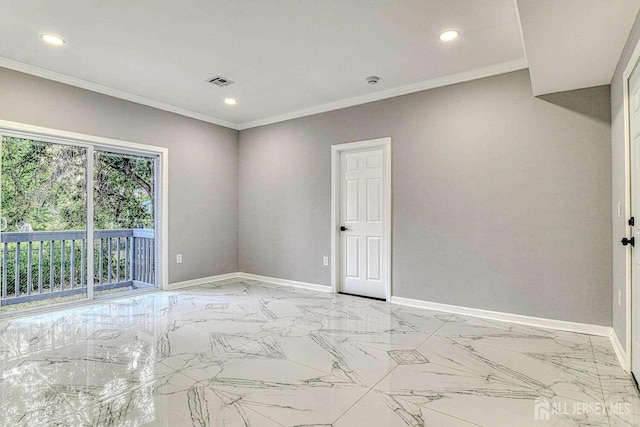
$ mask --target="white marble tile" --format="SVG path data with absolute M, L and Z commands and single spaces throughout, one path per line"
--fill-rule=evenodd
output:
M 636 426 L 640 425 L 640 395 L 630 375 L 620 369 L 617 357 L 611 346 L 608 342 L 608 338 L 596 337 L 591 337 L 592 340 L 596 363 L 602 390 L 609 414 L 611 426 Z
M 197 382 L 179 373 L 176 373 L 159 380 L 128 391 L 99 404 L 84 408 L 81 412 L 90 421 L 91 425 L 136 426 L 183 426 L 192 425 L 197 426 L 244 427 L 248 426 L 265 427 L 276 427 L 280 425 L 251 409 L 251 403 L 242 401 L 231 394 L 208 388 L 206 384 Z
M 433 411 L 463 420 L 470 423 L 485 426 L 528 426 L 541 425 L 534 418 L 534 401 L 541 396 L 548 398 L 551 403 L 568 408 L 567 413 L 551 414 L 549 425 L 608 425 L 608 418 L 606 412 L 590 415 L 573 414 L 573 407 L 595 403 L 604 408 L 603 399 L 595 400 L 588 396 L 585 402 L 555 394 L 551 389 L 543 387 L 535 388 L 536 380 L 522 377 L 516 373 L 500 367 L 484 368 L 480 365 L 470 366 L 466 369 L 445 367 L 438 365 L 425 364 L 399 366 L 379 383 L 374 389 L 378 392 L 377 397 L 397 414 L 413 420 L 423 419 Z
M 90 422 L 79 412 L 74 412 L 55 419 L 50 419 L 42 423 L 38 424 L 33 424 L 34 426 L 43 427 L 71 427 L 69 426 L 78 427 L 91 427 Z
M 375 426 L 396 427 L 419 426 L 460 427 L 472 427 L 478 425 L 447 414 L 441 413 L 430 409 L 425 405 L 400 403 L 394 399 L 402 400 L 400 397 L 392 397 L 382 392 L 372 390 L 337 420 L 332 427 Z
M 0 371 L 0 425 L 11 426 L 31 426 L 44 424 L 59 418 L 71 416 L 75 413 L 74 409 L 60 393 L 39 375 L 30 363 L 21 363 L 11 368 Z
M 324 372 L 288 359 L 278 351 L 238 351 L 224 354 L 198 366 L 181 371 L 185 375 L 195 379 L 202 379 L 201 384 L 205 385 L 207 392 L 225 395 L 272 420 L 283 425 L 302 425 L 329 424 L 350 407 L 350 405 L 367 392 L 368 388 L 352 378 L 352 373 L 338 369 L 334 372 Z
M 609 339 L 394 305 L 386 302 L 261 283 L 253 280 L 232 279 L 191 288 L 127 297 L 41 315 L 0 321 L 0 415 L 0 426 L 70 425 L 167 426 L 183 425 L 222 426 L 456 426 L 640 426 L 640 400 L 629 377 L 620 369 Z M 555 411 L 545 422 L 534 420 L 534 402 L 544 396 Z
M 471 370 L 480 377 L 497 378 L 496 373 L 502 377 L 504 381 L 509 381 L 534 397 L 541 395 L 550 398 L 557 396 L 567 399 L 584 402 L 602 402 L 602 394 L 598 374 L 590 345 L 579 341 L 567 341 L 547 336 L 537 336 L 527 333 L 504 332 L 483 328 L 483 334 L 476 335 L 470 330 L 460 335 L 458 325 L 448 324 L 442 328 L 419 349 L 429 359 L 432 364 L 467 371 Z M 450 333 L 450 326 L 456 330 L 455 334 Z
M 132 349 L 120 351 L 115 348 L 93 347 L 89 346 L 82 348 L 77 345 L 72 348 L 67 348 L 64 356 L 52 353 L 41 355 L 29 362 L 35 372 L 39 375 L 72 405 L 76 409 L 103 401 L 114 395 L 120 394 L 138 386 L 155 381 L 156 379 L 175 371 L 150 357 L 142 351 L 137 351 Z
M 490 322 L 482 321 L 461 322 L 457 319 L 442 327 L 417 350 L 429 362 L 399 366 L 379 383 L 375 388 L 386 403 L 395 402 L 394 411 L 399 414 L 411 414 L 412 420 L 422 419 L 425 409 L 463 419 L 468 422 L 484 425 L 507 426 L 512 425 L 514 417 L 518 419 L 518 425 L 534 425 L 533 410 L 535 398 L 543 396 L 553 403 L 571 408 L 568 414 L 552 414 L 550 425 L 608 425 L 607 413 L 583 415 L 574 413 L 572 408 L 592 404 L 604 409 L 605 405 L 591 346 L 580 337 L 570 340 L 561 339 L 549 334 L 537 335 L 526 329 L 497 327 Z

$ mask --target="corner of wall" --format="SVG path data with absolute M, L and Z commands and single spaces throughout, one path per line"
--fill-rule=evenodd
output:
M 241 235 L 240 230 L 240 211 L 241 207 L 240 198 L 240 141 L 241 131 L 237 129 L 236 134 L 236 147 L 237 151 L 236 172 L 236 202 L 237 206 L 236 225 L 237 229 L 236 230 L 237 241 L 236 250 L 236 261 L 237 271 L 241 271 L 240 266 L 240 249 L 241 251 L 240 239 Z

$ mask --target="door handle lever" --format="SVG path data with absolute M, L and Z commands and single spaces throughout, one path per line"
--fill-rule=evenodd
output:
M 623 246 L 631 245 L 633 248 L 635 243 L 635 239 L 636 238 L 632 237 L 629 239 L 625 237 L 625 238 L 622 239 L 621 242 Z
M 340 231 L 347 231 L 348 229 L 347 227 L 343 226 L 341 226 L 340 229 Z

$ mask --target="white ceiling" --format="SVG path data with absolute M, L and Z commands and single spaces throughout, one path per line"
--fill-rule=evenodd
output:
M 575 89 L 609 84 L 634 21 L 640 9 L 640 0 L 517 0 L 519 10 L 527 58 L 529 65 L 534 95 L 539 95 Z
M 0 0 L 0 65 L 237 129 L 245 128 L 527 67 L 515 0 L 215 0 Z M 620 41 L 624 44 L 640 0 L 518 0 L 526 38 L 525 43 L 535 87 L 561 87 L 588 82 L 608 84 L 619 53 Z M 599 24 L 599 16 L 615 34 L 596 32 L 607 56 L 597 68 L 581 66 L 591 57 L 582 55 L 569 56 L 577 74 L 558 72 L 568 68 L 544 61 L 561 61 L 578 46 L 582 52 L 589 47 L 582 33 L 595 33 L 584 25 Z M 568 43 L 555 43 L 543 34 L 546 24 L 561 28 L 563 22 L 571 25 L 562 35 L 567 38 L 579 29 L 582 38 Z M 41 33 L 61 34 L 67 42 L 63 47 L 48 46 L 38 38 Z M 462 37 L 451 43 L 440 42 L 437 34 L 449 28 L 459 29 Z M 237 82 L 223 89 L 205 81 L 218 74 Z M 365 80 L 368 75 L 381 76 L 380 84 L 368 85 Z M 226 96 L 238 98 L 238 106 L 227 106 L 222 102 Z M 585 19 L 576 19 L 580 5 L 589 10 Z M 614 11 L 602 12 L 602 5 L 615 5 Z M 544 73 L 545 67 L 555 69 Z
M 66 81 L 101 91 L 105 89 L 89 82 L 146 98 L 162 108 L 164 104 L 196 113 L 197 117 L 235 127 L 242 127 L 296 114 L 342 106 L 347 100 L 413 85 L 428 84 L 434 79 L 477 71 L 491 73 L 526 67 L 513 0 L 334 0 L 312 1 L 286 0 L 55 0 L 0 0 L 0 56 L 10 60 L 0 61 L 0 65 L 38 73 L 25 64 L 73 77 Z M 38 37 L 44 31 L 64 36 L 67 45 L 57 48 L 44 44 Z M 438 34 L 449 27 L 461 30 L 460 40 L 447 44 L 438 40 Z M 226 88 L 218 88 L 204 81 L 218 74 L 237 82 Z M 381 76 L 377 86 L 367 85 L 365 78 L 370 75 Z M 238 105 L 230 107 L 222 102 L 228 96 L 238 98 Z M 63 77 L 48 72 L 47 77 L 59 80 Z

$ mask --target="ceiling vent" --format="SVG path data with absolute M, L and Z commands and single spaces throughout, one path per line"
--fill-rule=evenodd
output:
M 234 83 L 234 82 L 224 77 L 220 76 L 217 76 L 207 80 L 208 82 L 218 86 L 220 87 L 224 87 Z

